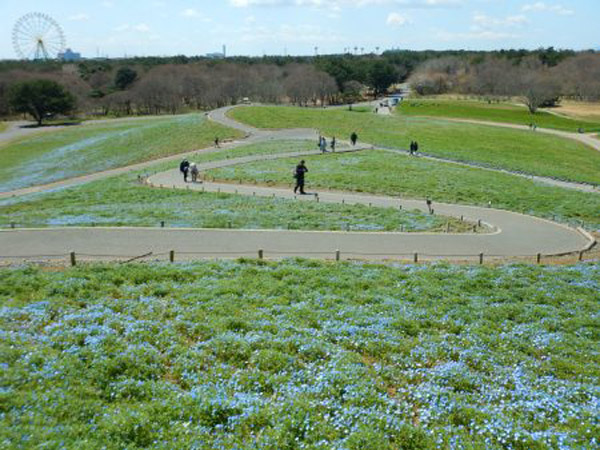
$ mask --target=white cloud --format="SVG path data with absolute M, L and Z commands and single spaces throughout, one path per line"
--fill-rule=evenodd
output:
M 307 7 L 333 9 L 339 11 L 344 7 L 364 7 L 378 5 L 397 5 L 406 8 L 444 8 L 462 6 L 466 0 L 229 0 L 230 5 L 240 8 L 255 7 L 292 6 L 301 7 Z
M 204 15 L 204 14 L 193 8 L 188 8 L 181 12 L 181 16 L 192 19 L 199 19 L 205 22 L 209 22 L 212 20 L 211 19 Z
M 524 5 L 522 8 L 522 12 L 549 12 L 565 16 L 575 14 L 574 10 L 568 9 L 558 4 L 551 5 L 544 2 L 539 1 L 539 2 Z
M 150 31 L 150 27 L 147 25 L 143 23 L 142 23 L 135 25 L 131 28 L 134 30 L 140 32 L 148 32 Z
M 303 25 L 295 26 L 284 24 L 277 27 L 253 26 L 248 26 L 241 29 L 241 36 L 240 41 L 248 43 L 264 43 L 279 42 L 284 44 L 299 43 L 309 44 L 322 43 L 338 43 L 343 42 L 345 38 L 327 29 L 312 25 Z
M 475 13 L 472 20 L 476 27 L 483 29 L 487 29 L 495 27 L 516 27 L 521 26 L 528 23 L 529 21 L 525 15 L 519 15 L 509 16 L 502 18 L 498 18 L 489 16 L 485 14 L 479 13 Z
M 455 33 L 444 31 L 440 31 L 436 34 L 438 39 L 446 42 L 451 41 L 479 40 L 492 41 L 511 39 L 517 39 L 521 37 L 520 35 L 512 33 L 501 32 L 497 31 L 484 30 L 482 31 L 475 31 L 463 33 Z
M 68 20 L 71 21 L 86 21 L 90 19 L 90 17 L 88 14 L 84 13 L 78 13 L 80 14 L 75 14 L 68 17 Z
M 388 16 L 386 20 L 387 25 L 394 26 L 402 26 L 406 25 L 410 23 L 410 21 L 408 17 L 400 13 L 395 12 L 391 12 Z
M 143 23 L 139 23 L 141 24 L 132 25 L 128 24 L 123 24 L 115 28 L 115 31 L 119 32 L 134 31 L 142 33 L 146 33 L 150 31 L 151 30 L 149 26 Z

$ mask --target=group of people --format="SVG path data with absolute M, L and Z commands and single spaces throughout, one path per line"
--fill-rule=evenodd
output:
M 327 141 L 325 137 L 323 136 L 319 136 L 318 142 L 318 146 L 322 153 L 328 152 L 327 151 Z M 336 143 L 336 139 L 334 135 L 330 143 L 330 147 L 332 152 L 335 152 Z
M 308 170 L 303 159 L 296 167 L 293 172 L 293 176 L 297 180 L 294 189 L 294 194 L 299 193 L 303 195 L 307 194 L 304 190 L 305 180 L 305 175 L 308 171 Z M 199 170 L 196 163 L 191 163 L 186 159 L 181 161 L 179 168 L 183 176 L 184 182 L 188 183 L 188 177 L 191 177 L 191 182 L 195 183 L 198 182 Z M 323 153 L 327 152 L 327 139 L 323 136 L 319 136 L 318 144 L 319 148 Z M 355 131 L 350 136 L 351 145 L 356 145 L 358 138 L 358 136 Z M 335 152 L 336 144 L 336 139 L 334 135 L 330 142 L 330 147 L 332 152 Z M 418 148 L 418 144 L 415 142 L 411 142 L 411 154 L 413 154 L 413 143 L 415 147 L 414 152 L 416 152 Z M 214 142 L 215 146 L 219 148 L 219 138 L 217 137 Z
M 185 158 L 180 164 L 180 171 L 183 175 L 184 182 L 188 182 L 188 175 L 191 175 L 191 181 L 195 183 L 198 181 L 199 170 L 196 163 L 191 163 Z
M 419 145 L 417 141 L 411 141 L 409 151 L 410 155 L 416 155 L 419 149 Z

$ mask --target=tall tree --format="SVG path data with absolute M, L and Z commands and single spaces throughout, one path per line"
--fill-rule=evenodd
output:
M 121 67 L 117 72 L 115 76 L 115 82 L 114 80 L 115 85 L 118 89 L 123 90 L 130 86 L 137 78 L 137 72 L 129 67 Z
M 369 69 L 368 76 L 368 83 L 374 90 L 375 97 L 386 91 L 389 86 L 397 81 L 398 77 L 395 69 L 393 65 L 384 61 L 378 61 Z
M 39 79 L 37 80 L 25 81 L 12 85 L 9 92 L 9 102 L 13 109 L 18 112 L 28 113 L 32 115 L 40 126 L 44 118 L 50 115 L 57 114 L 68 114 L 75 108 L 75 100 L 74 96 L 58 83 L 51 80 Z

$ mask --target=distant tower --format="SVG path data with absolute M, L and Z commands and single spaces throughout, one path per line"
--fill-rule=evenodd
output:
M 224 44 L 222 48 L 223 48 L 222 52 L 223 54 L 223 58 L 226 58 L 226 45 Z

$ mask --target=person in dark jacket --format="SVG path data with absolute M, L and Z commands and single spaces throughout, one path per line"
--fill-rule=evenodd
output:
M 295 194 L 298 190 L 302 196 L 306 194 L 304 190 L 305 174 L 309 170 L 306 168 L 304 159 L 296 167 L 294 174 L 294 176 L 296 179 L 296 185 L 294 189 Z
M 184 182 L 187 182 L 187 178 L 190 166 L 189 160 L 185 159 L 180 163 L 180 172 L 183 173 L 184 178 Z
M 356 145 L 356 144 L 358 137 L 356 133 L 357 132 L 353 132 L 350 137 L 351 142 L 353 146 Z

